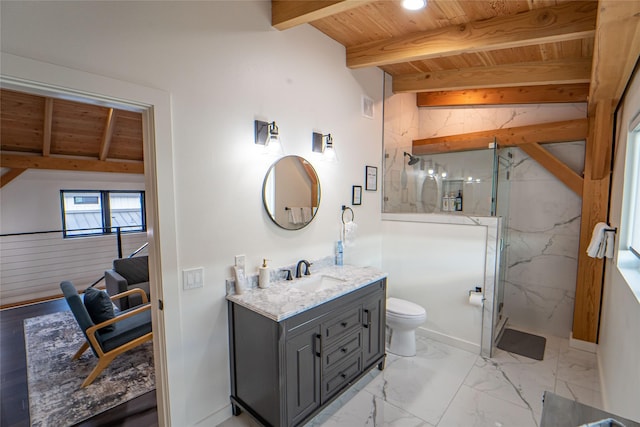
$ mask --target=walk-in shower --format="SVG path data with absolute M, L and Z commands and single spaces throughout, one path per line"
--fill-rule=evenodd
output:
M 511 177 L 513 164 L 512 148 L 500 149 L 494 141 L 485 149 L 440 153 L 424 155 L 411 154 L 400 147 L 389 148 L 385 155 L 385 172 L 383 192 L 383 213 L 404 214 L 411 213 L 438 214 L 433 221 L 454 224 L 457 216 L 464 223 L 463 218 L 469 218 L 475 223 L 484 218 L 491 224 L 490 218 L 496 218 L 497 230 L 490 232 L 486 239 L 494 239 L 492 247 L 488 241 L 487 248 L 496 262 L 492 265 L 487 265 L 487 269 L 495 269 L 494 272 L 485 271 L 485 284 L 488 292 L 484 295 L 491 300 L 485 302 L 485 311 L 490 310 L 483 318 L 483 355 L 491 351 L 486 348 L 492 348 L 507 320 L 503 310 L 509 236 L 508 231 Z M 450 222 L 442 215 L 452 216 Z

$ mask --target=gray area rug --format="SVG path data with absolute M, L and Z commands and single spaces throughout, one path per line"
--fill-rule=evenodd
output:
M 152 342 L 148 342 L 115 358 L 113 362 L 105 369 L 91 385 L 81 389 L 81 384 L 98 362 L 89 348 L 77 361 L 71 359 L 84 341 L 84 337 L 71 312 L 67 311 L 24 320 L 24 328 L 27 358 L 27 369 L 31 426 L 69 426 L 84 420 L 154 389 L 155 383 Z
M 546 338 L 539 336 L 507 328 L 503 332 L 502 336 L 499 341 L 497 347 L 503 350 L 537 360 L 543 360 L 546 343 Z

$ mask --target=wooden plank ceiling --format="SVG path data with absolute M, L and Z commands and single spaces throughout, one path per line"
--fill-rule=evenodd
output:
M 31 168 L 86 171 L 130 173 L 143 174 L 142 115 L 139 113 L 61 99 L 56 99 L 3 89 L 0 92 L 0 167 L 9 169 L 2 174 L 2 186 L 17 177 L 22 171 Z
M 272 5 L 272 23 L 276 28 L 285 29 L 305 21 L 346 47 L 346 65 L 352 68 L 376 66 L 393 76 L 393 92 L 420 92 L 425 91 L 552 84 L 588 83 L 590 79 L 598 3 L 593 1 L 544 0 L 540 1 L 514 0 L 471 1 L 455 0 L 429 0 L 426 8 L 413 12 L 404 10 L 399 1 L 284 1 L 273 0 Z

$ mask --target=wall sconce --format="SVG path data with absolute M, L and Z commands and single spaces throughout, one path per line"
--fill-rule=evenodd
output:
M 284 154 L 282 145 L 280 139 L 279 129 L 274 121 L 269 123 L 264 121 L 256 120 L 254 122 L 255 144 L 262 145 L 264 146 L 266 152 L 277 154 Z
M 321 153 L 324 160 L 329 162 L 333 162 L 337 161 L 337 154 L 333 145 L 333 140 L 331 134 L 322 135 L 321 133 L 313 132 L 312 135 L 312 151 L 317 153 Z

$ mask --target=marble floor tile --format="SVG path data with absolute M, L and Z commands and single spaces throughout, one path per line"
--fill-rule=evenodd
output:
M 585 351 L 575 349 L 567 347 L 560 350 L 557 374 L 557 379 L 569 383 L 593 390 L 600 391 L 599 379 L 596 354 Z
M 493 397 L 488 394 L 463 385 L 458 392 L 437 427 L 505 427 L 509 426 L 518 427 L 538 427 L 538 422 L 529 410 L 501 399 Z
M 364 390 L 356 395 L 345 404 L 336 412 L 327 419 L 322 422 L 322 427 L 368 426 L 416 427 L 433 427 L 433 425 L 428 423 L 397 407 L 386 402 L 380 398 L 373 395 Z M 309 427 L 313 425 L 311 423 L 306 425 Z
M 444 412 L 479 356 L 463 350 L 417 336 L 417 342 L 418 354 L 414 357 L 402 358 L 390 365 L 364 389 L 369 392 L 389 403 L 410 413 L 434 425 L 438 423 Z
M 542 413 L 542 398 L 546 390 L 552 391 L 555 386 L 555 376 L 544 370 L 553 365 L 549 363 L 531 368 L 531 364 L 520 367 L 516 364 L 501 364 L 498 360 L 478 358 L 473 368 L 463 383 L 476 390 L 517 405 L 529 411 L 536 420 L 540 420 Z
M 601 392 L 592 388 L 587 388 L 558 379 L 556 380 L 555 391 L 556 394 L 569 399 L 591 406 L 601 409 L 603 408 Z
M 232 416 L 216 427 L 260 427 L 260 424 L 257 423 L 250 417 L 245 413 L 241 413 L 240 415 L 236 416 Z

